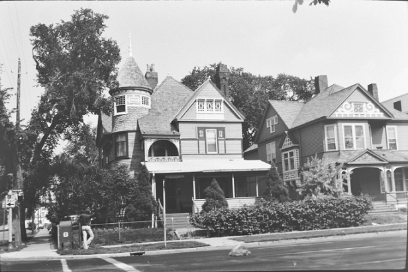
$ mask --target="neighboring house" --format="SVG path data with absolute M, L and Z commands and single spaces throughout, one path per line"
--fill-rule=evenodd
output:
M 228 81 L 228 68 L 220 63 L 217 72 L 218 78 L 217 87 L 209 78 L 194 92 L 168 75 L 158 86 L 158 78 L 153 66 L 149 66 L 146 75 L 142 74 L 133 57 L 130 55 L 118 73 L 119 88 L 109 91 L 114 100 L 114 109 L 112 117 L 100 113 L 97 134 L 97 144 L 100 156 L 100 165 L 104 167 L 117 162 L 127 165 L 131 174 L 136 174 L 144 163 L 151 174 L 152 190 L 154 197 L 163 203 L 167 212 L 191 212 L 194 206 L 196 211 L 200 210 L 205 198 L 204 191 L 215 177 L 224 192 L 231 207 L 254 203 L 258 200 L 257 176 L 265 175 L 271 166 L 259 160 L 249 161 L 243 160 L 242 139 L 242 125 L 245 117 L 229 102 Z
M 401 95 L 397 97 L 387 100 L 382 102 L 382 104 L 388 108 L 391 108 L 399 111 L 403 113 L 408 114 L 408 92 L 407 94 Z
M 257 147 L 245 150 L 244 157 L 250 159 L 259 159 L 269 163 L 273 161 L 277 166 L 285 183 L 289 186 L 291 197 L 297 197 L 296 188 L 301 181 L 300 169 L 312 156 L 327 157 L 344 164 L 343 173 L 350 174 L 348 179 L 343 181 L 345 191 L 349 194 L 357 195 L 363 193 L 373 196 L 375 200 L 381 200 L 394 201 L 398 198 L 406 201 L 408 189 L 408 116 L 394 109 L 386 107 L 378 102 L 378 92 L 376 84 L 370 84 L 367 91 L 359 84 L 344 88 L 335 84 L 328 86 L 327 81 L 327 76 L 319 76 L 315 78 L 316 94 L 308 103 L 288 101 L 282 101 L 270 100 L 264 113 L 255 140 Z M 254 155 L 256 149 L 258 157 Z

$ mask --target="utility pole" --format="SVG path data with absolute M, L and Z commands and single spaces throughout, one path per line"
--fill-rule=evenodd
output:
M 15 182 L 12 187 L 16 190 L 22 190 L 22 173 L 19 156 L 19 147 L 18 145 L 20 129 L 20 103 L 21 81 L 21 62 L 19 57 L 18 62 L 17 88 L 17 101 L 16 124 L 16 144 L 15 142 L 16 157 L 15 161 L 16 165 L 16 177 Z M 21 245 L 21 202 L 18 198 L 16 208 L 15 217 L 13 221 L 14 239 L 14 243 L 17 248 Z

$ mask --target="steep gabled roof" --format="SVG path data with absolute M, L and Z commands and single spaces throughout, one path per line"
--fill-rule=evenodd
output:
M 359 85 L 360 84 L 355 84 L 347 88 L 344 88 L 338 85 L 334 84 L 328 87 L 305 104 L 294 122 L 292 127 L 296 127 L 298 126 L 323 117 L 327 117 L 344 102 Z
M 125 61 L 125 62 L 119 71 L 118 76 L 119 88 L 124 87 L 139 87 L 146 88 L 151 90 L 151 88 L 137 64 L 135 60 L 132 56 L 129 56 Z
M 295 101 L 273 100 L 269 100 L 270 105 L 274 108 L 285 124 L 289 129 L 291 128 L 299 113 L 305 104 L 302 102 Z
M 138 121 L 142 134 L 174 135 L 179 133 L 171 130 L 171 123 L 175 114 L 181 109 L 193 92 L 188 88 L 170 76 L 167 76 L 160 85 L 156 87 L 154 92 L 151 97 L 151 103 L 152 107 L 147 115 L 142 117 Z
M 190 98 L 175 116 L 174 119 L 180 119 L 187 111 L 192 105 L 201 92 L 203 91 L 208 84 L 211 84 L 214 88 L 214 89 L 218 91 L 220 95 L 224 98 L 224 101 L 228 107 L 232 109 L 232 110 L 237 116 L 243 120 L 245 119 L 244 115 L 229 101 L 229 99 L 224 96 L 224 95 L 210 79 L 209 77 L 208 79 L 201 84 L 194 92 L 192 96 Z

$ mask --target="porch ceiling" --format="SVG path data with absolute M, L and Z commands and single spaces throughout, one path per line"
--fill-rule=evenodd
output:
M 177 162 L 144 162 L 149 172 L 157 174 L 174 173 L 193 173 L 216 172 L 250 172 L 269 171 L 270 165 L 262 161 L 258 160 L 220 160 L 213 159 L 209 160 L 196 160 Z

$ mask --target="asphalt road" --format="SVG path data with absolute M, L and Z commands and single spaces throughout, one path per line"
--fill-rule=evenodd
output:
M 407 248 L 407 231 L 394 231 L 396 232 L 379 233 L 369 237 L 361 235 L 327 238 L 320 238 L 298 241 L 287 241 L 283 244 L 276 243 L 255 247 L 250 247 L 251 255 L 242 257 L 228 257 L 229 250 L 214 250 L 157 255 L 149 255 L 129 257 L 78 259 L 39 261 L 1 261 L 1 271 L 85 271 L 89 272 L 96 271 L 207 271 L 280 271 L 313 270 L 361 270 L 404 269 L 406 264 Z

